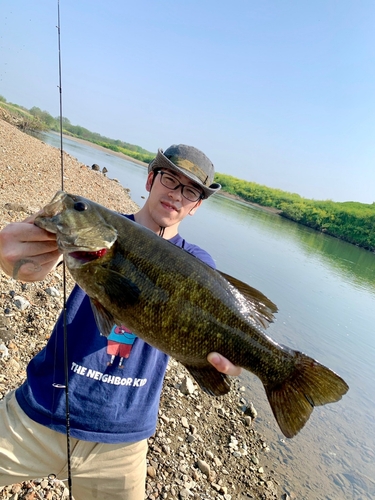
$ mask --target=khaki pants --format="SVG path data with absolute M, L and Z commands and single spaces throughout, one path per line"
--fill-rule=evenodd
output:
M 133 443 L 117 444 L 107 444 L 84 441 L 71 438 L 70 442 L 71 454 L 72 494 L 76 500 L 143 500 L 145 495 L 147 440 Z M 16 400 L 14 392 L 10 392 L 0 403 L 0 485 L 3 486 L 55 474 L 58 479 L 67 479 L 66 436 L 39 424 L 30 419 L 21 409 Z

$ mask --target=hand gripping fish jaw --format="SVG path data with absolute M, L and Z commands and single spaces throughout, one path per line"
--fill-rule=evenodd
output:
M 52 200 L 35 219 L 34 224 L 41 228 L 53 233 L 57 234 L 57 242 L 60 250 L 71 259 L 76 259 L 84 263 L 103 257 L 111 247 L 117 238 L 117 232 L 113 227 L 109 225 L 95 212 L 96 217 L 92 227 L 87 227 L 87 217 L 90 217 L 90 213 L 85 213 L 93 210 L 92 205 L 87 203 L 85 199 L 78 196 L 71 196 L 62 191 L 58 191 Z

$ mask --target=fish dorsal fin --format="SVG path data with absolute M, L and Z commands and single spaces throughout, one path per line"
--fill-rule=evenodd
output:
M 202 390 L 207 394 L 213 396 L 221 396 L 227 394 L 230 390 L 231 384 L 228 376 L 218 371 L 212 366 L 194 367 L 196 366 L 188 365 L 182 363 L 189 372 L 193 377 Z
M 250 303 L 258 317 L 257 318 L 265 328 L 274 321 L 274 315 L 278 310 L 277 306 L 260 291 L 241 281 L 223 272 L 219 271 L 220 274 L 244 296 L 246 300 Z
M 108 312 L 97 300 L 90 298 L 90 301 L 96 323 L 101 334 L 108 337 L 113 327 L 116 323 L 111 313 Z

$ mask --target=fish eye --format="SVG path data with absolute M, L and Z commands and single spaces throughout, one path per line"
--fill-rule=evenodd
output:
M 87 210 L 87 205 L 83 202 L 79 201 L 74 203 L 74 209 L 77 211 L 83 211 Z

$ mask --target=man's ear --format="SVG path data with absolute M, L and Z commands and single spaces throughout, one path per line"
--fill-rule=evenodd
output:
M 189 212 L 189 215 L 192 216 L 194 215 L 196 211 L 199 207 L 201 204 L 203 200 L 201 198 Z
M 145 187 L 147 192 L 150 192 L 155 178 L 155 171 L 151 171 L 150 173 L 149 171 L 146 182 L 146 186 Z

